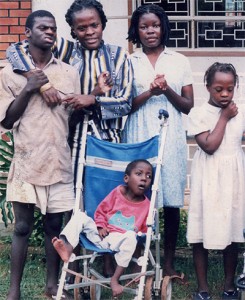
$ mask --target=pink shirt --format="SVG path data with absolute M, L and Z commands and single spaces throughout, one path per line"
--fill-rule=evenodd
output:
M 21 181 L 41 186 L 45 186 L 60 182 L 67 183 L 73 181 L 73 176 L 70 149 L 67 141 L 68 133 L 68 119 L 71 111 L 63 105 L 58 105 L 52 108 L 48 107 L 41 94 L 38 92 L 33 94 L 24 113 L 14 125 L 13 131 L 14 141 L 14 155 L 10 170 L 8 179 L 17 178 Z M 48 76 L 50 83 L 60 92 L 61 98 L 66 94 L 75 93 L 80 95 L 80 81 L 78 71 L 73 67 L 53 58 L 42 71 Z M 9 65 L 1 71 L 0 90 L 0 123 L 5 117 L 6 111 L 11 103 L 24 87 L 27 80 L 24 76 L 17 74 L 12 71 L 12 67 Z M 0 124 L 0 134 L 6 131 Z
M 106 227 L 112 232 L 118 232 L 123 233 L 129 230 L 135 231 L 136 233 L 140 231 L 144 233 L 147 232 L 146 219 L 147 219 L 150 203 L 149 199 L 145 196 L 145 200 L 138 202 L 132 202 L 126 199 L 122 194 L 120 190 L 121 186 L 118 186 L 100 203 L 95 212 L 94 217 L 95 222 L 97 226 L 102 228 Z

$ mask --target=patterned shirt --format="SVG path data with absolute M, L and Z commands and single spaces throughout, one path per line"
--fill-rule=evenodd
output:
M 11 165 L 8 178 L 10 180 L 14 178 L 21 182 L 26 182 L 41 186 L 47 186 L 59 182 L 68 183 L 73 181 L 73 177 L 70 150 L 67 140 L 68 134 L 68 119 L 70 115 L 70 109 L 61 104 L 54 107 L 49 107 L 39 92 L 31 94 L 32 95 L 24 112 L 19 119 L 13 126 L 14 146 L 14 156 Z M 80 89 L 80 84 L 79 75 L 76 69 L 54 58 L 49 62 L 42 71 L 49 77 L 55 88 L 60 92 L 60 96 L 64 98 L 64 93 L 78 93 Z M 4 119 L 9 106 L 16 97 L 22 90 L 26 84 L 27 80 L 24 76 L 14 73 L 10 65 L 8 65 L 1 71 L 0 90 L 0 122 Z M 2 127 L 0 123 L 0 134 L 7 130 Z
M 89 50 L 81 48 L 80 44 L 67 41 L 61 38 L 54 49 L 55 56 L 60 58 L 65 62 L 74 66 L 78 70 L 80 75 L 81 89 L 81 94 L 90 94 L 96 85 L 99 74 L 104 71 L 109 71 L 113 80 L 113 89 L 104 95 L 96 98 L 98 104 L 92 107 L 92 117 L 102 139 L 114 142 L 120 142 L 121 131 L 123 128 L 123 116 L 127 115 L 131 110 L 132 98 L 132 87 L 133 71 L 131 62 L 128 56 L 128 52 L 121 47 L 102 43 L 98 49 L 94 50 Z M 28 42 L 24 41 L 11 45 L 7 50 L 7 57 L 12 65 L 15 72 L 28 71 L 34 68 L 31 60 L 26 54 L 28 51 Z M 80 155 L 83 119 L 83 113 L 80 111 L 75 111 L 72 116 L 70 123 L 70 130 L 69 143 L 72 149 L 72 155 L 74 158 L 75 182 L 78 165 L 78 159 Z

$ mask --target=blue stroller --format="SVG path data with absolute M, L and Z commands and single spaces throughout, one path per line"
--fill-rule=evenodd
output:
M 87 134 L 89 124 L 94 129 L 93 122 L 89 121 L 89 114 L 85 115 L 83 126 L 82 141 L 81 149 L 85 156 L 79 158 L 79 174 L 76 183 L 76 201 L 75 210 L 82 209 L 92 218 L 98 205 L 110 191 L 123 182 L 123 177 L 126 166 L 130 161 L 141 158 L 146 159 L 154 166 L 154 180 L 149 198 L 151 200 L 149 212 L 147 220 L 147 232 L 143 239 L 144 250 L 144 254 L 136 261 L 141 268 L 139 273 L 124 274 L 120 277 L 120 281 L 124 287 L 123 292 L 131 295 L 128 299 L 139 299 L 151 300 L 153 295 L 160 296 L 162 292 L 162 299 L 171 299 L 171 286 L 168 285 L 167 294 L 165 284 L 162 279 L 162 270 L 160 266 L 160 238 L 158 216 L 158 211 L 156 207 L 156 199 L 161 168 L 166 134 L 168 123 L 168 113 L 163 110 L 159 110 L 159 135 L 141 143 L 133 144 L 116 144 L 100 140 L 93 136 Z M 58 291 L 55 299 L 58 300 L 62 299 L 62 293 L 63 289 L 67 290 L 74 289 L 74 299 L 80 299 L 80 288 L 84 292 L 88 294 L 90 299 L 106 299 L 102 297 L 102 289 L 110 289 L 110 279 L 103 276 L 98 270 L 97 258 L 110 250 L 103 250 L 98 248 L 94 245 L 81 233 L 80 241 L 83 251 L 82 255 L 77 256 L 73 253 L 70 258 L 69 262 L 63 265 Z M 76 260 L 81 260 L 83 265 L 83 273 L 80 274 L 68 269 L 68 263 Z M 70 284 L 66 283 L 66 273 L 74 274 L 75 278 L 74 284 Z M 155 260 L 150 248 L 153 243 L 155 244 Z M 161 285 L 164 285 L 164 291 L 162 291 Z

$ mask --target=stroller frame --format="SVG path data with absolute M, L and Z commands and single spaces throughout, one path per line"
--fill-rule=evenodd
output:
M 135 300 L 139 300 L 143 299 L 148 300 L 152 299 L 152 295 L 159 296 L 161 293 L 161 287 L 164 283 L 162 279 L 162 270 L 160 264 L 160 247 L 159 216 L 156 206 L 156 200 L 160 175 L 161 167 L 163 163 L 163 155 L 168 123 L 168 112 L 160 109 L 158 117 L 160 121 L 159 140 L 160 144 L 157 159 L 154 180 L 151 190 L 150 206 L 147 221 L 147 228 L 146 239 L 144 245 L 144 254 L 137 261 L 141 268 L 141 272 L 122 275 L 119 281 L 130 280 L 124 287 L 123 291 L 133 295 Z M 55 299 L 58 300 L 62 299 L 62 295 L 63 289 L 66 290 L 74 289 L 74 299 L 79 300 L 79 287 L 90 293 L 90 299 L 100 299 L 101 291 L 101 286 L 109 288 L 110 278 L 106 278 L 95 270 L 92 265 L 95 260 L 100 255 L 97 251 L 88 255 L 83 247 L 83 254 L 78 256 L 73 253 L 68 261 L 63 264 L 58 290 Z M 79 171 L 75 189 L 76 193 L 75 211 L 80 209 L 84 210 L 82 198 L 83 188 L 82 180 L 86 163 L 85 159 L 86 139 L 89 124 L 91 126 L 95 134 L 98 133 L 93 122 L 89 120 L 89 111 L 84 116 L 83 126 L 81 148 L 81 152 L 84 156 L 79 158 Z M 83 260 L 83 275 L 76 273 L 68 268 L 68 264 L 76 260 Z M 167 289 L 167 296 L 166 291 L 162 291 L 162 295 L 161 299 L 171 299 L 171 283 Z M 67 272 L 76 276 L 74 284 L 70 284 L 66 283 L 66 276 Z M 155 242 L 155 260 L 150 249 L 151 241 Z M 128 284 L 139 280 L 138 288 L 130 288 Z M 147 271 L 148 261 L 150 261 L 152 269 Z M 79 281 L 82 277 L 82 282 Z

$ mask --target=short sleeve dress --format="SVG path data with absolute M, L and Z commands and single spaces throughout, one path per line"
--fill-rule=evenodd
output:
M 187 239 L 189 243 L 203 243 L 205 249 L 223 249 L 233 242 L 244 242 L 243 233 L 243 229 L 245 226 L 245 159 L 241 144 L 243 133 L 245 129 L 245 107 L 241 104 L 238 108 L 239 113 L 227 123 L 225 134 L 222 143 L 212 156 L 198 148 L 193 158 L 191 176 L 191 194 L 189 207 L 187 233 Z M 212 131 L 217 123 L 221 113 L 221 109 L 206 103 L 200 107 L 196 107 L 192 109 L 188 117 L 188 135 L 193 136 L 206 131 Z
M 161 181 L 159 186 L 158 201 L 159 207 L 165 206 L 174 207 L 179 207 L 183 206 L 184 192 L 186 184 L 186 167 L 187 159 L 186 136 L 182 120 L 182 114 L 168 100 L 164 95 L 152 97 L 136 111 L 128 116 L 122 136 L 122 141 L 128 143 L 142 142 L 158 134 L 160 129 L 160 125 L 158 117 L 159 109 L 164 109 L 168 111 L 169 115 L 169 127 L 168 125 L 163 160 L 163 167 L 161 171 Z M 181 94 L 182 87 L 193 83 L 191 68 L 188 59 L 184 56 L 174 51 L 165 48 L 159 57 L 157 61 L 154 69 L 146 55 L 142 52 L 136 52 L 131 55 L 131 59 L 134 71 L 133 86 L 134 97 L 141 94 L 149 89 L 151 81 L 153 82 L 157 74 L 164 74 L 169 85 L 177 94 Z

